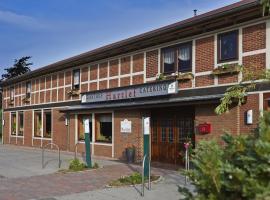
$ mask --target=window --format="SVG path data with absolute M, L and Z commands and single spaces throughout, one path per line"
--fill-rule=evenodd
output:
M 17 120 L 16 113 L 11 113 L 11 135 L 16 135 L 17 133 Z
M 44 130 L 43 134 L 45 135 L 42 135 L 46 138 L 51 138 L 52 126 L 52 119 L 51 110 L 45 110 L 44 113 Z
M 41 111 L 35 111 L 34 114 L 34 136 L 37 137 L 41 137 L 42 135 L 42 116 Z
M 96 120 L 96 141 L 98 142 L 102 142 L 111 143 L 112 141 L 112 114 L 96 114 L 95 118 Z
M 14 95 L 15 91 L 14 87 L 11 87 L 10 90 L 10 100 L 13 101 L 14 101 Z
M 80 89 L 80 70 L 74 70 L 73 73 L 73 89 L 78 90 Z
M 26 85 L 26 98 L 28 98 L 28 100 L 31 96 L 31 82 L 27 82 Z
M 218 61 L 221 62 L 235 60 L 239 59 L 238 58 L 238 31 L 233 31 L 224 33 L 218 35 Z
M 184 43 L 176 46 L 163 49 L 163 72 L 166 74 L 177 72 L 177 71 L 182 73 L 184 72 L 188 72 L 192 70 L 192 42 L 187 42 L 189 43 Z
M 90 141 L 92 141 L 92 116 L 90 115 L 78 115 L 78 141 L 83 141 L 85 140 L 84 133 L 85 135 L 84 123 L 85 119 L 89 119 L 89 127 Z
M 19 112 L 19 129 L 18 134 L 19 136 L 23 136 L 24 134 L 24 113 L 23 112 Z

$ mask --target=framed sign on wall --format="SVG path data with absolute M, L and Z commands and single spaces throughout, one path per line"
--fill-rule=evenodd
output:
M 131 133 L 132 131 L 132 122 L 127 119 L 123 119 L 125 120 L 121 121 L 121 125 L 120 128 L 121 126 L 120 130 L 121 128 L 121 133 Z

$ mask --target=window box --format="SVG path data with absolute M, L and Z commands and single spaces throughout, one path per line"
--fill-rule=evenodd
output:
M 30 103 L 30 98 L 27 98 L 26 96 L 24 97 L 23 97 L 22 101 L 25 103 Z
M 67 94 L 70 96 L 79 96 L 80 94 L 80 90 L 76 89 L 71 89 L 73 90 L 67 91 Z
M 179 73 L 177 77 L 177 80 L 184 81 L 188 81 L 194 79 L 194 75 L 190 72 L 186 72 L 188 73 Z
M 156 76 L 156 80 L 160 81 L 165 80 L 175 80 L 177 77 L 177 73 L 173 73 L 169 75 L 164 75 L 162 72 L 161 74 L 157 74 Z
M 9 100 L 8 104 L 10 105 L 14 105 L 14 100 Z
M 213 70 L 212 73 L 213 75 L 217 75 L 218 77 L 218 75 L 231 74 L 236 74 L 240 72 L 241 70 L 241 66 L 237 65 L 224 65 L 220 66 Z
M 195 77 L 194 76 L 191 72 L 182 73 L 180 72 L 177 72 L 173 73 L 171 75 L 157 74 L 156 79 L 157 80 L 175 80 L 186 81 L 191 80 Z

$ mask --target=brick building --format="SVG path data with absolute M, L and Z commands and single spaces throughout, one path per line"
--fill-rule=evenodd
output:
M 73 151 L 77 145 L 79 152 L 84 150 L 84 134 L 83 119 L 90 119 L 91 148 L 93 155 L 125 159 L 125 149 L 127 145 L 134 145 L 136 149 L 136 159 L 140 160 L 142 156 L 143 136 L 143 118 L 150 117 L 151 131 L 151 154 L 152 160 L 164 162 L 177 163 L 181 158 L 180 152 L 187 137 L 191 139 L 195 146 L 197 141 L 210 138 L 219 138 L 226 130 L 234 134 L 246 133 L 256 128 L 261 109 L 267 109 L 270 92 L 270 87 L 266 84 L 258 82 L 258 88 L 253 92 L 249 94 L 245 103 L 241 108 L 233 107 L 230 112 L 219 116 L 215 114 L 214 110 L 227 87 L 241 81 L 246 75 L 239 70 L 238 65 L 250 70 L 257 72 L 270 68 L 270 20 L 268 16 L 262 18 L 262 9 L 257 0 L 245 0 L 234 4 L 200 15 L 130 38 L 69 58 L 33 71 L 19 77 L 2 82 L 3 92 L 3 140 L 5 144 L 39 147 L 51 142 L 59 145 L 62 150 Z M 200 127 L 210 125 L 211 129 L 208 134 L 202 134 Z M 253 120 L 247 123 L 246 116 L 247 111 L 252 111 Z M 220 70 L 223 67 L 230 70 Z

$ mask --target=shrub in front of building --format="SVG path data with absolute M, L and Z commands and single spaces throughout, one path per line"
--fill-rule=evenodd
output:
M 186 195 L 187 199 L 205 200 L 207 199 L 218 200 L 227 199 L 225 200 L 246 199 L 259 199 L 264 200 L 270 198 L 270 117 L 270 113 L 268 112 L 261 118 L 258 130 L 255 130 L 253 134 L 243 135 L 237 136 L 235 137 L 229 134 L 225 134 L 222 138 L 225 144 L 223 148 L 215 141 L 204 141 L 199 143 L 196 149 L 192 161 L 194 168 L 190 171 L 186 173 L 190 179 L 191 183 L 196 187 L 195 193 L 190 193 L 187 189 L 180 187 L 178 190 Z

